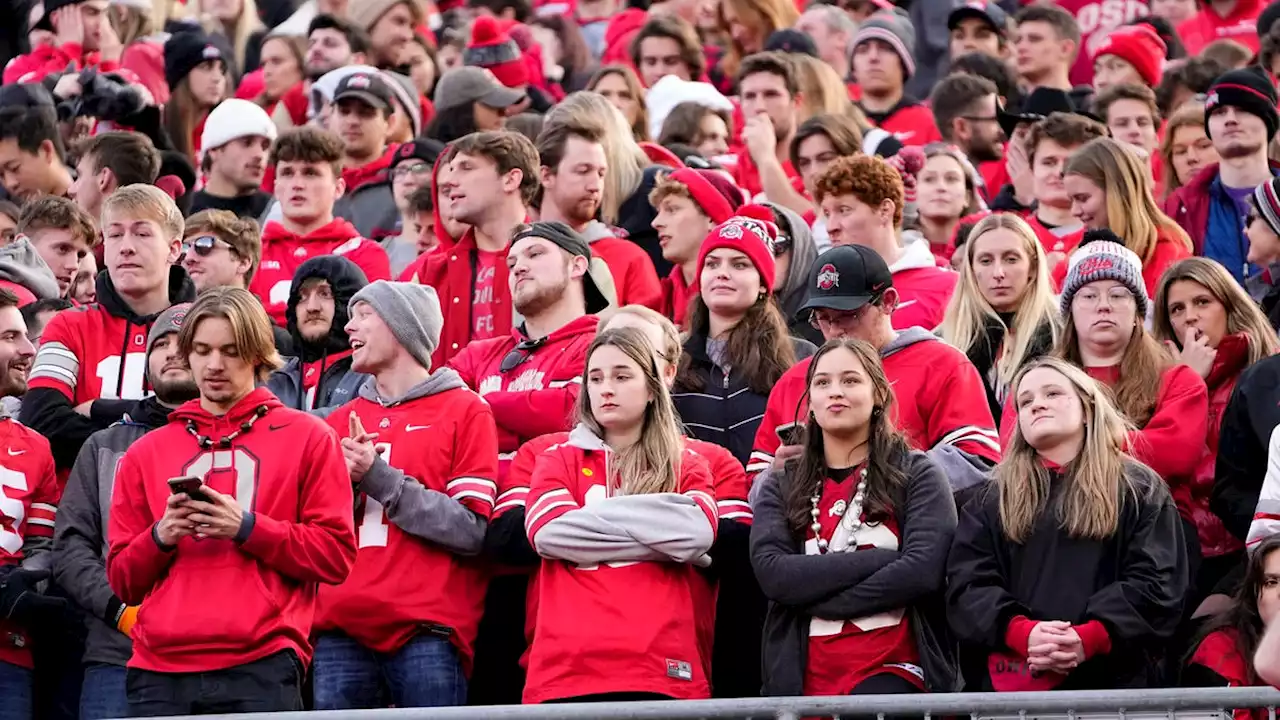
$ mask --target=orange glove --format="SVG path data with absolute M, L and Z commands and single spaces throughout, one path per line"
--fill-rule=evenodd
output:
M 131 636 L 134 627 L 137 621 L 139 606 L 126 606 L 117 623 L 117 629 L 127 636 Z

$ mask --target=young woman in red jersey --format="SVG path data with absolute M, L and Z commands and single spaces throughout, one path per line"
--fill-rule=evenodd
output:
M 1173 488 L 1175 498 L 1196 528 L 1203 562 L 1193 582 L 1192 603 L 1199 603 L 1228 573 L 1242 565 L 1244 542 L 1230 534 L 1219 517 L 1210 511 L 1209 502 L 1214 483 L 1221 420 L 1240 374 L 1256 362 L 1280 351 L 1280 342 L 1265 315 L 1219 262 L 1198 257 L 1180 261 L 1163 274 L 1156 293 L 1152 332 L 1181 365 L 1187 366 L 1203 379 L 1208 389 L 1209 407 L 1206 450 L 1189 482 Z
M 1268 684 L 1258 677 L 1254 664 L 1254 656 L 1265 630 L 1280 613 L 1280 536 L 1273 535 L 1264 539 L 1251 551 L 1243 582 L 1228 608 L 1210 620 L 1202 632 L 1201 639 L 1182 672 L 1181 683 L 1185 687 L 1260 686 Z M 1247 710 L 1235 712 L 1237 720 L 1246 720 L 1252 715 Z
M 1189 570 L 1176 506 L 1164 484 L 1151 470 L 1124 453 L 1128 424 L 1102 387 L 1079 368 L 1062 359 L 1047 357 L 1034 360 L 1015 378 L 1011 404 L 1018 411 L 1012 440 L 996 470 L 988 493 L 964 507 L 947 564 L 949 624 L 968 647 L 964 655 L 977 661 L 966 666 L 966 689 L 1005 691 L 1150 687 L 1161 681 L 1159 661 L 1181 618 Z
M 875 350 L 861 340 L 833 339 L 814 356 L 807 375 L 809 412 L 799 458 L 787 462 L 780 473 L 767 475 L 758 480 L 751 541 L 751 561 L 770 606 L 764 629 L 763 691 L 770 696 L 906 693 L 955 690 L 956 671 L 946 643 L 937 640 L 946 627 L 940 616 L 946 557 L 956 524 L 956 511 L 947 477 L 924 453 L 911 450 L 889 420 L 894 395 Z
M 579 422 L 564 443 L 551 447 L 538 458 L 530 483 L 525 522 L 530 544 L 543 559 L 537 574 L 537 608 L 523 700 L 528 703 L 656 698 L 695 699 L 711 695 L 697 621 L 705 594 L 698 568 L 711 564 L 707 554 L 715 541 L 718 515 L 710 471 L 700 457 L 685 448 L 671 399 L 644 334 L 630 327 L 601 332 L 589 348 L 578 407 Z

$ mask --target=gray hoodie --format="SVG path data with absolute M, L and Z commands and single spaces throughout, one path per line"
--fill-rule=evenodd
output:
M 444 493 L 427 488 L 418 481 L 378 457 L 356 489 L 383 505 L 389 521 L 404 531 L 459 555 L 470 556 L 478 555 L 482 548 L 487 522 Z M 466 387 L 460 376 L 451 368 L 440 368 L 401 397 L 391 399 L 380 397 L 375 380 L 371 375 L 359 389 L 360 397 L 385 407 L 391 407 L 420 398 Z
M 710 566 L 711 560 L 707 554 L 714 541 L 714 527 L 707 521 L 705 513 L 691 497 L 677 493 L 657 493 L 647 495 L 615 496 L 572 510 L 549 522 L 537 533 L 533 548 L 543 557 L 589 566 L 612 562 L 668 562 L 691 563 L 703 567 Z M 580 423 L 571 432 L 566 444 L 588 451 L 612 453 L 605 442 Z
M 20 285 L 28 290 L 38 299 L 57 298 L 60 294 L 58 283 L 52 271 L 38 253 L 28 239 L 22 238 L 0 247 L 0 280 L 7 281 Z

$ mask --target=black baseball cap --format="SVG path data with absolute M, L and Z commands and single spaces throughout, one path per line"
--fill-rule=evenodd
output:
M 378 73 L 362 72 L 356 72 L 347 76 L 340 81 L 334 93 L 333 99 L 334 103 L 349 98 L 358 99 L 377 109 L 390 112 L 393 106 L 394 94 L 390 86 Z
M 1073 113 L 1077 111 L 1067 91 L 1042 86 L 1035 89 L 1024 99 L 1021 108 L 1012 112 L 1001 106 L 997 111 L 998 121 L 1007 138 L 1012 138 L 1019 123 L 1033 123 L 1044 119 L 1054 112 Z
M 981 0 L 968 0 L 952 10 L 948 17 L 947 25 L 949 30 L 953 30 L 963 20 L 967 18 L 977 18 L 983 20 L 999 35 L 1006 36 L 1008 14 L 994 2 L 985 2 Z
M 416 138 L 400 145 L 394 154 L 390 164 L 391 169 L 405 160 L 418 160 L 434 166 L 439 156 L 444 151 L 444 145 L 437 140 L 428 138 Z
M 859 245 L 846 245 L 832 248 L 821 255 L 815 260 L 810 270 L 807 299 L 797 312 L 804 314 L 817 309 L 829 309 L 841 311 L 853 311 L 879 298 L 885 291 L 893 286 L 891 272 L 882 257 L 873 249 Z
M 517 227 L 514 233 L 509 247 L 514 247 L 518 241 L 528 238 L 540 238 L 552 243 L 574 256 L 581 256 L 588 259 L 588 272 L 582 277 L 587 314 L 597 314 L 602 312 L 612 304 L 608 295 L 601 286 L 609 284 L 601 276 L 609 273 L 606 265 L 593 256 L 589 243 L 583 236 L 561 221 L 539 221 Z

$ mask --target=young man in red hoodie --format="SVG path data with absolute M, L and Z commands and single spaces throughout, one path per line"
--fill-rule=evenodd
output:
M 641 304 L 656 310 L 661 308 L 662 290 L 652 261 L 637 244 L 616 237 L 614 230 L 596 218 L 601 203 L 608 161 L 602 143 L 603 136 L 591 128 L 556 125 L 541 133 L 536 142 L 541 163 L 540 176 L 543 191 L 539 211 L 541 220 L 563 222 L 586 239 L 593 253 L 606 263 L 612 275 L 619 305 Z
M 703 240 L 719 224 L 729 219 L 742 203 L 736 189 L 722 176 L 713 171 L 682 168 L 661 179 L 649 195 L 649 201 L 657 212 L 651 226 L 657 231 L 664 258 L 674 265 L 669 275 L 661 281 L 662 299 L 660 311 L 678 326 L 685 327 L 689 303 L 699 290 L 696 283 L 698 275 L 697 260 Z
M 893 11 L 884 11 L 873 15 L 861 24 L 853 40 L 852 73 L 861 90 L 860 108 L 874 125 L 892 134 L 905 145 L 924 145 L 942 140 L 929 109 L 921 102 L 905 94 L 905 85 L 915 71 L 915 31 L 909 19 Z
M 174 264 L 180 254 L 184 218 L 170 197 L 155 186 L 135 184 L 119 189 L 104 201 L 102 218 L 106 272 L 97 277 L 97 303 L 58 313 L 44 330 L 42 343 L 30 375 L 30 389 L 21 407 L 21 421 L 51 439 L 54 457 L 60 469 L 70 469 L 87 436 L 119 420 L 124 412 L 149 393 L 145 383 L 147 330 L 158 314 L 174 303 L 193 301 L 196 289 L 184 271 Z
M 450 161 L 448 204 L 454 219 L 470 226 L 458 242 L 446 251 L 426 255 L 406 270 L 406 276 L 417 276 L 419 283 L 432 286 L 440 296 L 445 318 L 441 341 L 432 362 L 441 366 L 460 352 L 469 342 L 507 335 L 512 329 L 511 295 L 508 286 L 508 251 L 514 230 L 528 219 L 528 205 L 538 187 L 538 153 L 531 141 L 516 132 L 490 131 L 467 135 L 450 146 L 454 153 Z
M 486 568 L 476 560 L 496 500 L 497 444 L 492 410 L 450 368 L 431 369 L 431 353 L 438 342 L 444 317 L 434 290 L 412 283 L 377 282 L 360 290 L 350 301 L 351 318 L 346 328 L 354 349 L 352 369 L 370 376 L 357 397 L 330 416 L 329 424 L 339 433 L 350 480 L 358 490 L 357 560 L 344 584 L 320 589 L 314 675 L 315 710 L 384 707 L 379 686 L 385 683 L 391 703 L 398 708 L 464 705 L 488 580 Z
M 348 220 L 335 216 L 335 202 L 346 189 L 340 172 L 344 143 L 332 134 L 309 126 L 283 133 L 272 148 L 270 162 L 275 174 L 275 197 L 281 205 L 281 222 L 269 221 L 263 231 L 261 264 L 249 289 L 259 298 L 274 322 L 283 327 L 291 283 L 296 269 L 310 257 L 329 254 L 345 256 L 360 267 L 369 281 L 390 278 L 390 267 L 386 253 L 377 243 L 364 238 Z
M 252 295 L 239 287 L 207 290 L 190 308 L 179 336 L 179 349 L 189 364 L 201 397 L 177 408 L 168 424 L 140 438 L 119 461 L 109 521 L 106 572 L 111 589 L 127 605 L 147 604 L 133 631 L 133 653 L 128 665 L 128 702 L 132 716 L 301 711 L 302 668 L 309 662 L 318 584 L 337 584 L 348 576 L 356 556 L 351 482 L 335 432 L 317 418 L 285 407 L 260 383 L 280 364 L 268 318 Z
M 43 14 L 32 29 L 52 31 L 55 39 L 53 45 L 40 45 L 32 49 L 31 53 L 12 58 L 3 70 L 3 84 L 39 82 L 46 74 L 65 72 L 70 65 L 73 71 L 95 66 L 104 72 L 117 69 L 124 48 L 109 21 L 107 15 L 109 4 L 108 0 L 45 0 Z
M 356 72 L 342 79 L 334 92 L 333 111 L 329 121 L 330 129 L 342 139 L 344 148 L 342 177 L 346 190 L 334 206 L 337 216 L 347 218 L 362 236 L 375 240 L 395 234 L 400 219 L 391 188 L 390 167 L 398 145 L 388 144 L 395 98 L 389 79 L 379 72 Z

